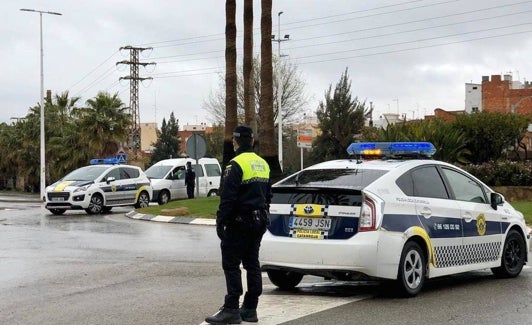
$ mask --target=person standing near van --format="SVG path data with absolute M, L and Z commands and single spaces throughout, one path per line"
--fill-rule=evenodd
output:
M 186 164 L 185 184 L 187 189 L 187 193 L 188 199 L 190 199 L 194 198 L 194 192 L 196 175 L 193 169 L 192 168 L 191 163 L 189 160 Z
M 258 299 L 262 292 L 262 278 L 259 260 L 259 249 L 261 240 L 269 222 L 268 217 L 269 204 L 272 198 L 269 165 L 265 160 L 253 152 L 253 137 L 252 128 L 241 125 L 236 127 L 233 133 L 233 145 L 236 151 L 236 155 L 229 163 L 224 171 L 220 191 L 220 203 L 217 213 L 216 226 L 217 234 L 221 241 L 222 266 L 226 281 L 227 293 L 225 297 L 224 304 L 217 313 L 204 319 L 208 324 L 239 324 L 243 321 L 250 322 L 258 322 L 256 309 L 258 304 Z M 240 263 L 247 272 L 247 289 L 240 309 L 239 300 L 243 292 Z

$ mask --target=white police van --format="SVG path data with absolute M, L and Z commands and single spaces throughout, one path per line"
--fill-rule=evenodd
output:
M 370 278 L 394 280 L 395 287 L 402 295 L 413 296 L 420 292 L 426 279 L 479 269 L 489 268 L 499 277 L 514 277 L 519 275 L 525 263 L 529 262 L 530 236 L 522 214 L 514 209 L 504 198 L 473 176 L 453 165 L 430 159 L 436 150 L 432 144 L 424 142 L 402 142 L 398 143 L 353 143 L 347 148 L 353 159 L 328 161 L 304 169 L 274 184 L 272 202 L 270 208 L 270 225 L 262 241 L 260 256 L 262 268 L 266 271 L 273 284 L 285 289 L 297 286 L 305 274 L 343 280 Z M 387 159 L 367 160 L 361 158 L 368 155 L 386 155 Z
M 196 174 L 197 180 L 197 185 L 194 191 L 195 195 L 199 190 L 199 197 L 216 196 L 220 185 L 221 169 L 220 165 L 217 159 L 213 158 L 200 158 L 196 166 L 196 159 L 188 158 L 175 158 L 162 160 L 149 167 L 145 172 L 151 181 L 154 193 L 152 199 L 153 202 L 157 202 L 162 205 L 172 200 L 183 199 L 188 198 L 185 183 L 186 163 L 191 162 L 192 167 Z
M 91 165 L 74 170 L 58 181 L 46 188 L 45 203 L 45 208 L 54 214 L 61 215 L 67 210 L 84 210 L 89 214 L 95 214 L 108 212 L 115 206 L 133 206 L 137 208 L 148 207 L 153 191 L 149 179 L 139 167 L 119 164 L 117 158 L 107 158 L 105 159 L 91 159 Z

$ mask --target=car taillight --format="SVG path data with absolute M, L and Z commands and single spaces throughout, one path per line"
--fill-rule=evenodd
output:
M 361 212 L 359 220 L 359 231 L 372 231 L 376 229 L 376 208 L 375 203 L 371 198 L 365 197 L 362 205 Z

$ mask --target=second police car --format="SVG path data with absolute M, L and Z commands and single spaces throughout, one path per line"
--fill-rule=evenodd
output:
M 74 170 L 58 181 L 46 188 L 45 203 L 45 208 L 57 215 L 63 214 L 67 210 L 84 210 L 89 214 L 95 214 L 108 212 L 115 206 L 134 206 L 139 208 L 148 206 L 153 193 L 149 179 L 139 167 L 135 166 L 118 164 L 118 160 L 114 158 L 105 159 L 91 159 L 91 165 Z
M 498 194 L 473 176 L 451 164 L 430 159 L 435 152 L 434 145 L 424 142 L 404 142 L 400 143 L 352 143 L 347 151 L 356 158 L 325 162 L 304 169 L 276 183 L 272 188 L 273 196 L 270 208 L 270 225 L 261 244 L 261 264 L 274 285 L 286 289 L 297 286 L 305 274 L 340 280 L 354 280 L 366 277 L 393 280 L 394 288 L 403 296 L 413 296 L 419 293 L 426 279 L 490 267 L 497 276 L 514 277 L 520 274 L 524 264 L 529 261 L 530 236 L 522 214 L 517 211 Z M 403 159 L 361 160 L 362 155 L 384 155 Z

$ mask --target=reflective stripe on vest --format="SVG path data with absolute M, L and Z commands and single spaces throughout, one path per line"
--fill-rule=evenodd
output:
M 241 167 L 243 174 L 242 179 L 242 183 L 248 183 L 256 181 L 261 182 L 268 182 L 269 180 L 270 170 L 269 166 L 264 159 L 252 152 L 246 152 L 239 155 L 232 159 L 234 161 Z

